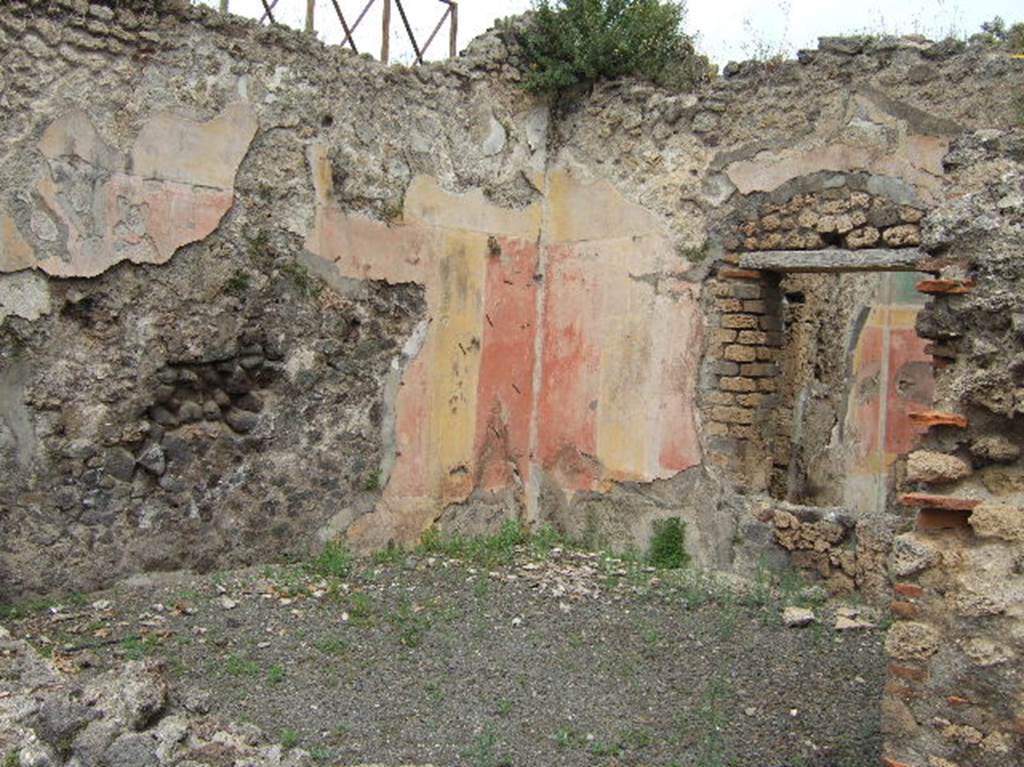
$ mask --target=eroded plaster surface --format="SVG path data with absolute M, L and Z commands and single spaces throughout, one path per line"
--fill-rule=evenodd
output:
M 956 134 L 956 126 L 939 121 L 875 93 L 857 93 L 850 96 L 840 120 L 823 119 L 809 137 L 793 145 L 761 151 L 754 158 L 734 161 L 725 168 L 726 175 L 740 193 L 770 192 L 794 179 L 820 172 L 854 173 L 863 172 L 908 183 L 927 201 L 939 197 L 943 175 L 942 160 L 948 150 L 951 135 Z
M 124 260 L 136 263 L 166 263 L 180 247 L 210 235 L 232 204 L 234 176 L 257 130 L 257 120 L 250 105 L 239 103 L 228 105 L 220 116 L 203 124 L 168 114 L 156 114 L 142 128 L 128 156 L 104 142 L 85 111 L 72 111 L 50 123 L 36 146 L 41 156 L 38 175 L 29 194 L 16 195 L 12 210 L 0 210 L 0 273 L 36 269 L 55 277 L 93 277 Z
M 678 253 L 656 217 L 624 198 L 606 181 L 582 182 L 563 169 L 537 179 L 543 199 L 518 210 L 489 203 L 479 191 L 452 195 L 430 177 L 416 177 L 406 193 L 402 223 L 389 225 L 343 211 L 332 198 L 331 171 L 325 148 L 314 144 L 310 154 L 318 201 L 316 220 L 305 248 L 332 263 L 344 277 L 422 284 L 426 290 L 429 325 L 421 348 L 404 369 L 394 408 L 395 461 L 376 511 L 357 520 L 348 533 L 356 544 L 378 547 L 390 540 L 411 543 L 449 506 L 479 492 L 512 491 L 535 518 L 540 476 L 552 478 L 565 493 L 607 490 L 614 481 L 650 481 L 675 475 L 701 461 L 693 404 L 702 328 L 697 301 L 700 287 L 684 277 L 692 265 Z

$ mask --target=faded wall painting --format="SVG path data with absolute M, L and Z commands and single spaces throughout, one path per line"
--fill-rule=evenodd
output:
M 529 519 L 537 516 L 542 475 L 567 493 L 606 490 L 614 481 L 649 481 L 674 475 L 701 462 L 693 400 L 703 326 L 698 304 L 699 285 L 685 278 L 691 264 L 678 253 L 654 216 L 621 197 L 607 182 L 581 182 L 564 170 L 536 178 L 543 199 L 522 209 L 505 209 L 490 202 L 478 191 L 452 195 L 427 176 L 414 179 L 406 194 L 402 223 L 390 225 L 342 211 L 332 199 L 330 163 L 322 146 L 314 146 L 310 154 L 318 198 L 317 222 L 305 245 L 310 252 L 334 263 L 343 277 L 423 284 L 429 311 L 420 335 L 410 340 L 389 430 L 394 459 L 385 469 L 383 498 L 373 513 L 357 520 L 348 533 L 356 545 L 381 546 L 390 540 L 411 543 L 449 506 L 481 493 L 512 492 Z

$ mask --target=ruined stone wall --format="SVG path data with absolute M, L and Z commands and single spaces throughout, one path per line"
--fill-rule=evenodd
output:
M 381 467 L 394 452 L 393 402 L 406 346 L 427 319 L 423 286 L 405 282 L 335 280 L 330 288 L 299 260 L 316 215 L 316 196 L 306 147 L 318 139 L 332 145 L 334 191 L 347 207 L 382 222 L 400 214 L 406 187 L 416 174 L 431 174 L 455 189 L 473 185 L 503 199 L 518 199 L 530 150 L 522 134 L 507 140 L 498 120 L 526 101 L 513 85 L 500 83 L 471 58 L 451 68 L 386 69 L 289 32 L 167 4 L 103 5 L 13 2 L 0 8 L 0 232 L 0 411 L 0 600 L 24 593 L 89 589 L 139 570 L 213 567 L 307 555 L 319 540 L 343 533 L 355 518 L 372 510 L 381 494 Z
M 529 96 L 519 85 L 523 62 L 508 33 L 487 34 L 457 61 L 412 69 L 382 66 L 294 33 L 176 4 L 13 1 L 0 8 L 0 424 L 4 481 L 0 489 L 0 567 L 5 599 L 24 592 L 92 587 L 136 570 L 224 565 L 300 554 L 336 535 L 363 549 L 413 541 L 430 525 L 481 533 L 511 516 L 620 545 L 645 543 L 653 519 L 682 517 L 698 564 L 728 567 L 747 509 L 733 495 L 808 486 L 806 461 L 789 478 L 793 445 L 814 431 L 836 477 L 848 446 L 819 425 L 846 419 L 847 392 L 826 384 L 848 380 L 859 314 L 842 299 L 839 319 L 823 310 L 848 295 L 871 307 L 885 298 L 827 277 L 802 280 L 741 272 L 734 262 L 749 246 L 845 244 L 913 245 L 919 216 L 943 195 L 942 157 L 961 130 L 1009 124 L 1013 109 L 991 93 L 1020 87 L 1022 72 L 998 51 L 906 40 L 832 41 L 781 66 L 745 65 L 690 95 L 626 81 L 555 103 Z M 798 409 L 793 398 L 808 385 L 806 360 L 818 352 L 822 397 Z M 819 313 L 797 314 L 785 297 L 800 292 Z
M 933 342 L 929 350 L 942 361 L 937 377 L 936 408 L 920 420 L 930 428 L 923 448 L 908 455 L 902 470 L 902 502 L 913 529 L 895 538 L 892 557 L 894 623 L 885 642 L 890 661 L 883 711 L 887 742 L 887 765 L 1008 767 L 1024 760 L 1024 691 L 1018 670 L 1024 646 L 1024 476 L 1020 459 L 1024 435 L 1020 416 L 1024 413 L 1024 275 L 1020 256 L 1024 240 L 1024 132 L 977 131 L 956 142 L 946 162 L 952 178 L 948 200 L 926 219 L 925 246 L 950 261 L 943 273 L 920 286 L 934 297 L 917 320 L 918 332 Z

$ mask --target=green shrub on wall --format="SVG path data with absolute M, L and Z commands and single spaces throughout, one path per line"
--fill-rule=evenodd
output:
M 520 38 L 531 64 L 526 87 L 537 92 L 558 92 L 583 84 L 624 76 L 640 77 L 672 88 L 689 88 L 707 75 L 707 60 L 696 54 L 690 40 L 682 31 L 684 8 L 681 3 L 656 0 L 535 0 L 535 13 Z
M 685 537 L 686 523 L 676 517 L 653 522 L 653 533 L 650 540 L 647 558 L 650 563 L 656 567 L 668 569 L 677 569 L 689 565 L 690 558 L 685 546 Z

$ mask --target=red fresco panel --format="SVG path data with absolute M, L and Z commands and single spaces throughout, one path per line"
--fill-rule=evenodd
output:
M 485 308 L 476 418 L 475 452 L 478 489 L 493 490 L 514 485 L 513 464 L 524 484 L 528 477 L 531 415 L 534 405 L 533 384 L 536 330 L 534 322 L 538 285 L 534 278 L 537 270 L 538 248 L 537 243 L 513 238 L 498 238 L 501 253 L 488 259 L 485 286 Z
M 599 294 L 600 276 L 582 251 L 568 244 L 549 246 L 542 369 L 543 377 L 538 413 L 539 461 L 543 468 L 555 472 L 567 489 L 593 489 L 598 484 L 600 468 L 596 460 L 596 405 L 599 395 L 600 338 L 593 337 L 597 327 L 596 307 L 600 306 Z
M 927 430 L 926 426 L 916 424 L 910 420 L 909 413 L 926 409 L 932 405 L 934 397 L 934 375 L 930 356 L 925 351 L 927 342 L 918 336 L 913 328 L 892 328 L 890 339 L 890 375 L 887 383 L 888 401 L 888 425 L 886 437 L 886 452 L 892 454 L 903 454 L 911 451 L 919 444 L 921 436 Z

